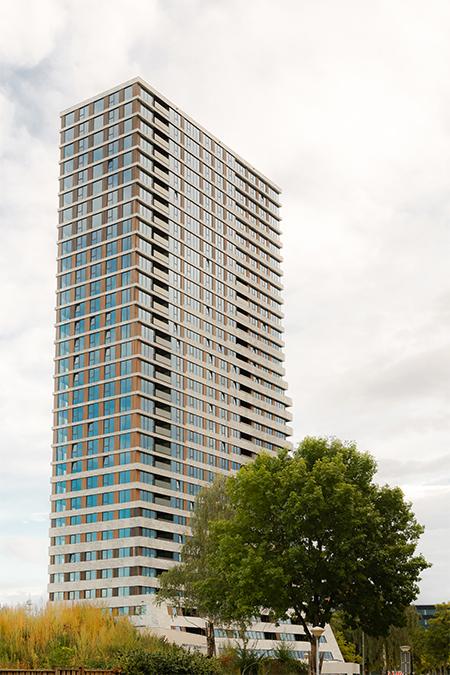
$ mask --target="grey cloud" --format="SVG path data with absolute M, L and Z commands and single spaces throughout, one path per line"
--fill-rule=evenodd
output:
M 450 486 L 450 457 L 448 453 L 437 457 L 419 459 L 393 458 L 383 458 L 379 463 L 378 478 L 383 481 L 409 483 L 411 482 L 417 485 L 431 486 L 435 485 L 446 486 Z
M 283 187 L 287 346 L 287 374 L 294 403 L 295 440 L 310 432 L 354 439 L 380 461 L 380 479 L 402 484 L 428 527 L 422 543 L 436 565 L 423 576 L 422 600 L 440 599 L 446 569 L 441 545 L 446 529 L 434 505 L 446 496 L 438 492 L 448 471 L 450 280 L 448 275 L 449 227 L 448 159 L 450 152 L 450 86 L 448 79 L 450 7 L 444 0 L 420 1 L 367 4 L 357 0 L 273 3 L 269 0 L 186 0 L 129 0 L 125 8 L 119 0 L 30 2 L 6 0 L 0 3 L 0 266 L 1 302 L 0 379 L 9 386 L 0 392 L 2 478 L 8 490 L 0 490 L 0 517 L 4 533 L 11 498 L 19 511 L 11 528 L 25 528 L 41 558 L 18 573 L 8 557 L 0 558 L 1 577 L 10 579 L 11 592 L 0 586 L 0 598 L 16 599 L 45 589 L 47 535 L 31 513 L 47 511 L 50 444 L 57 173 L 58 111 L 138 73 Z M 427 484 L 430 492 L 416 491 Z

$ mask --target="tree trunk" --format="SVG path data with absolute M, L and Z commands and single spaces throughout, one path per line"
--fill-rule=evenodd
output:
M 214 630 L 214 626 L 213 621 L 205 620 L 205 626 L 207 649 L 207 657 L 210 658 L 214 657 L 216 654 L 216 647 Z
M 316 641 L 314 637 L 310 632 L 309 627 L 304 618 L 301 611 L 297 611 L 295 616 L 292 618 L 295 623 L 300 623 L 302 626 L 305 632 L 306 641 L 310 643 L 311 647 L 310 648 L 308 660 L 309 671 L 308 675 L 315 675 L 316 671 Z
M 310 642 L 310 669 L 312 674 L 314 675 L 318 675 L 318 673 L 316 673 L 317 667 L 317 641 L 314 637 Z
M 387 642 L 383 641 L 382 652 L 382 671 L 383 675 L 387 674 L 387 658 L 386 647 L 386 643 Z

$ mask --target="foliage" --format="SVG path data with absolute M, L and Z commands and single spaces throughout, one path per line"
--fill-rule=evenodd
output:
M 139 649 L 124 653 L 119 660 L 118 664 L 125 675 L 218 675 L 223 672 L 218 660 L 208 658 L 199 653 L 191 652 L 172 644 L 162 643 L 160 649 L 150 652 L 144 649 Z
M 344 632 L 338 629 L 333 628 L 333 632 L 343 658 L 345 662 L 356 663 L 361 663 L 361 656 L 357 654 L 357 650 L 356 645 L 352 642 L 346 639 Z
M 430 669 L 437 669 L 450 665 L 450 603 L 437 604 L 435 616 L 428 621 L 428 628 L 425 632 L 424 648 L 425 656 L 425 662 Z
M 24 607 L 12 608 L 6 607 L 0 608 L 0 667 L 23 668 L 50 668 L 55 667 L 66 668 L 83 666 L 93 668 L 116 668 L 119 662 L 124 663 L 128 654 L 134 654 L 145 651 L 149 656 L 153 654 L 163 665 L 165 653 L 169 663 L 193 663 L 198 670 L 170 670 L 166 672 L 192 672 L 200 675 L 219 672 L 217 663 L 211 665 L 210 669 L 200 669 L 201 657 L 168 644 L 163 640 L 150 634 L 140 634 L 127 618 L 113 618 L 100 607 L 86 604 L 67 606 L 50 604 L 42 610 L 31 611 Z
M 268 664 L 269 668 L 267 672 L 274 675 L 288 675 L 292 674 L 305 675 L 309 672 L 308 664 L 306 662 L 298 660 L 292 653 L 292 651 L 286 643 L 280 643 L 274 650 L 274 656 L 268 660 Z
M 340 647 L 339 634 L 343 635 L 346 642 L 351 645 L 357 654 L 357 660 L 361 662 L 362 652 L 362 640 L 364 639 L 365 666 L 367 671 L 395 671 L 400 669 L 400 645 L 407 645 L 411 646 L 414 673 L 427 673 L 444 665 L 445 661 L 436 660 L 432 655 L 433 647 L 439 650 L 439 646 L 443 647 L 442 657 L 446 652 L 448 660 L 448 651 L 450 642 L 449 629 L 442 631 L 441 640 L 433 638 L 429 630 L 420 625 L 418 613 L 414 606 L 410 606 L 405 609 L 403 626 L 391 626 L 387 635 L 382 637 L 363 635 L 360 629 L 352 629 L 345 625 L 342 614 L 337 613 L 332 617 L 331 625 Z
M 50 605 L 41 610 L 31 610 L 25 607 L 0 607 L 0 663 L 4 666 L 14 667 L 43 668 L 59 665 L 67 667 L 83 665 L 87 667 L 107 667 L 113 663 L 115 651 L 120 648 L 133 647 L 141 639 L 132 625 L 127 619 L 114 619 L 101 608 L 86 604 L 70 606 Z
M 199 653 L 189 651 L 151 634 L 139 632 L 127 618 L 114 618 L 100 607 L 86 604 L 67 606 L 50 604 L 41 610 L 31 610 L 25 607 L 0 607 L 0 668 L 77 668 L 81 667 L 120 669 L 124 675 L 230 675 L 241 672 L 271 675 L 305 674 L 306 665 L 293 659 L 289 649 L 282 645 L 277 648 L 274 658 L 263 657 L 247 647 L 225 650 L 218 659 L 208 658 Z
M 218 598 L 218 592 L 221 585 L 219 578 L 217 582 L 215 595 L 205 591 L 203 580 L 207 575 L 209 581 L 208 592 L 215 576 L 214 569 L 208 567 L 211 551 L 210 523 L 219 520 L 228 518 L 230 511 L 230 502 L 225 488 L 226 484 L 224 476 L 218 476 L 209 489 L 202 490 L 197 497 L 195 509 L 190 521 L 191 535 L 183 546 L 181 553 L 181 563 L 160 575 L 160 588 L 158 594 L 158 603 L 168 602 L 177 607 L 195 608 L 199 615 L 206 618 L 206 630 L 208 642 L 208 652 L 211 656 L 215 651 L 213 623 L 219 622 L 224 625 L 234 618 L 226 614 L 222 604 Z
M 228 671 L 234 673 L 241 673 L 247 675 L 258 675 L 263 672 L 262 667 L 263 663 L 267 660 L 265 656 L 248 647 L 245 641 L 243 645 L 238 644 L 234 647 L 230 646 L 223 651 L 221 655 L 221 659 L 222 663 L 226 663 Z
M 181 553 L 181 564 L 176 566 L 165 572 L 160 577 L 160 589 L 158 595 L 158 602 L 169 601 L 175 605 L 187 607 L 195 607 L 202 616 L 207 616 L 213 621 L 222 619 L 221 608 L 215 597 L 203 594 L 201 581 L 205 573 L 210 577 L 214 576 L 214 570 L 208 570 L 209 556 L 211 543 L 210 532 L 210 522 L 227 518 L 229 511 L 229 501 L 225 488 L 225 480 L 224 476 L 218 476 L 210 488 L 202 490 L 197 497 L 194 511 L 190 519 L 191 535 L 183 546 Z
M 307 675 L 308 671 L 308 667 L 305 662 L 297 660 L 293 655 L 291 650 L 287 645 L 283 644 L 278 645 L 273 656 L 266 656 L 248 647 L 245 643 L 243 646 L 239 645 L 226 647 L 221 653 L 219 659 L 223 665 L 226 673 L 238 673 L 248 675 Z
M 265 606 L 278 618 L 285 617 L 291 609 L 312 642 L 308 625 L 326 625 L 335 610 L 342 610 L 348 624 L 375 635 L 387 634 L 390 625 L 401 625 L 404 620 L 404 609 L 417 596 L 420 573 L 429 565 L 415 550 L 422 531 L 400 489 L 374 484 L 376 464 L 369 454 L 359 452 L 353 443 L 343 443 L 336 439 L 306 438 L 292 455 L 283 450 L 276 457 L 263 454 L 227 480 L 226 488 L 231 504 L 226 517 L 209 523 L 202 567 L 203 575 L 196 587 L 208 604 L 226 617 L 249 620 Z

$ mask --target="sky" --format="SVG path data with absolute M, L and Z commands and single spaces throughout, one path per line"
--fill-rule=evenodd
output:
M 168 0 L 0 0 L 0 604 L 43 599 L 47 580 L 48 531 L 55 284 L 58 135 L 60 110 L 139 75 L 282 187 L 285 285 L 286 366 L 294 417 L 294 443 L 307 435 L 330 435 L 353 441 L 378 459 L 378 482 L 402 487 L 425 531 L 418 548 L 434 566 L 423 574 L 419 603 L 450 600 L 450 455 L 449 451 L 450 355 L 450 171 L 450 4 L 443 0 Z

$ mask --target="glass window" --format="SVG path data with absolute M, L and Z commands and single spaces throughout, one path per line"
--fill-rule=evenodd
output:
M 73 124 L 75 120 L 75 113 L 73 112 L 69 112 L 71 113 L 67 113 L 64 118 L 64 126 L 68 126 Z
M 104 111 L 104 99 L 100 99 L 94 102 L 94 114 L 96 114 Z
M 116 474 L 111 473 L 109 474 L 104 474 L 103 479 L 103 485 L 104 487 L 113 486 L 114 484 L 114 475 Z

